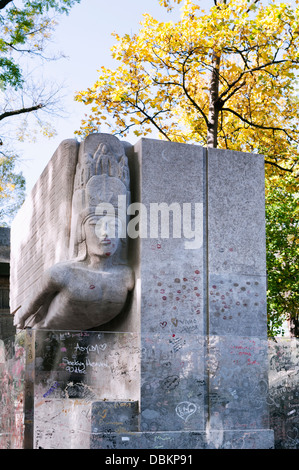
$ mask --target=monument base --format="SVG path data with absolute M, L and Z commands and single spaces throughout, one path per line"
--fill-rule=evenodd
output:
M 228 349 L 222 337 L 210 345 L 210 354 L 207 358 L 202 355 L 204 339 L 199 337 L 196 349 L 186 336 L 178 343 L 173 343 L 173 338 L 149 337 L 143 341 L 144 347 L 140 350 L 140 338 L 134 333 L 87 332 L 65 331 L 45 331 L 28 329 L 2 343 L 0 354 L 0 372 L 2 400 L 0 404 L 1 418 L 0 448 L 53 449 L 274 449 L 274 434 L 270 428 L 266 407 L 267 399 L 267 386 L 264 375 L 266 371 L 265 347 L 256 339 L 251 347 L 243 338 L 236 350 L 235 343 Z M 168 343 L 177 347 L 172 354 L 167 354 Z M 219 366 L 223 366 L 223 380 L 219 379 Z M 245 366 L 250 368 L 250 375 L 244 373 Z M 232 376 L 234 363 L 238 375 Z M 228 350 L 231 361 L 225 360 Z M 236 381 L 236 377 L 240 377 L 240 385 Z
M 229 430 L 219 430 L 207 432 L 202 431 L 155 432 L 117 433 L 106 433 L 92 434 L 90 448 L 93 449 L 273 449 L 274 436 L 272 430 L 249 430 L 245 431 Z

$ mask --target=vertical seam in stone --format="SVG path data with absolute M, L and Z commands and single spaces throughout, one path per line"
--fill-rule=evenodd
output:
M 204 254 L 205 260 L 204 264 L 205 274 L 205 322 L 204 333 L 205 337 L 204 341 L 205 347 L 205 359 L 206 377 L 207 381 L 206 386 L 206 415 L 205 428 L 206 430 L 210 419 L 210 384 L 209 361 L 210 346 L 209 341 L 209 334 L 210 330 L 209 325 L 210 321 L 209 314 L 209 236 L 208 238 L 209 233 L 208 229 L 209 213 L 208 194 L 209 196 L 208 177 L 208 148 L 203 148 L 204 156 L 204 164 L 205 166 L 203 174 L 204 174 L 204 211 L 204 235 L 205 239 L 204 244 Z

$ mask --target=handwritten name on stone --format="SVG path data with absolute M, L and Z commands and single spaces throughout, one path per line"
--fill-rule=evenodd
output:
M 92 362 L 88 359 L 86 359 L 86 364 L 87 368 L 89 366 L 93 368 L 99 368 L 97 367 L 101 368 L 99 367 L 109 368 L 108 364 L 102 362 L 98 362 L 94 361 Z
M 197 408 L 197 407 L 194 403 L 186 402 L 182 402 L 177 405 L 176 410 L 177 415 L 186 422 L 190 416 L 196 412 Z
M 86 369 L 87 367 L 96 368 L 109 368 L 108 364 L 101 362 L 91 361 L 87 358 L 85 362 L 74 360 L 70 360 L 66 357 L 65 356 L 62 360 L 65 365 L 66 363 L 66 371 L 71 372 L 73 372 L 81 374 L 86 374 Z
M 88 354 L 91 352 L 96 352 L 94 353 L 99 354 L 106 349 L 107 345 L 106 343 L 93 345 L 81 346 L 77 343 L 76 347 L 74 348 L 76 352 L 84 352 Z

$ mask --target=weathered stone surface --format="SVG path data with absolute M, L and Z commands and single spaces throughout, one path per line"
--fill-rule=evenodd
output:
M 215 428 L 226 430 L 267 429 L 269 425 L 269 418 L 267 402 L 268 386 L 268 368 L 267 341 L 254 337 L 232 335 L 222 336 L 209 336 L 209 353 L 208 360 L 209 390 L 208 394 L 211 429 Z
M 46 332 L 35 353 L 35 388 L 39 401 L 39 432 L 45 433 L 42 423 L 43 414 L 50 423 L 60 412 L 60 401 L 55 415 L 55 400 L 83 400 L 85 413 L 91 418 L 92 402 L 100 409 L 107 402 L 139 402 L 138 432 L 104 434 L 105 424 L 91 435 L 90 446 L 95 448 L 150 448 L 171 446 L 177 448 L 272 448 L 273 432 L 268 430 L 267 397 L 267 373 L 264 181 L 262 157 L 212 149 L 207 151 L 198 146 L 143 139 L 133 147 L 126 146 L 132 182 L 131 205 L 128 209 L 129 259 L 135 274 L 135 284 L 125 316 L 122 312 L 102 327 L 108 332 L 70 332 L 64 323 L 62 332 Z M 79 214 L 85 210 L 86 198 L 82 198 L 82 189 L 89 177 L 80 165 L 89 165 L 92 173 L 98 149 L 94 135 L 86 144 L 86 151 L 79 150 L 79 176 L 73 184 L 77 191 L 73 206 Z M 82 256 L 80 215 L 77 215 L 69 241 L 76 256 Z M 109 177 L 113 179 L 120 160 L 114 161 L 103 146 L 100 152 L 104 157 L 102 168 L 109 169 Z M 99 283 L 83 275 L 74 286 L 81 300 L 87 288 Z M 121 296 L 122 280 L 111 267 L 115 283 L 105 298 L 114 300 L 115 289 Z M 117 332 L 132 331 L 131 344 Z M 46 398 L 53 400 L 49 416 Z M 98 293 L 91 288 L 85 300 Z M 88 310 L 85 304 L 79 313 L 84 315 Z M 81 324 L 73 322 L 73 327 L 78 330 Z M 121 176 L 126 180 L 128 174 L 124 171 Z
M 101 401 L 101 402 L 92 402 L 91 419 L 91 433 L 97 433 L 100 429 L 100 432 L 115 432 L 138 431 L 139 417 L 138 401 Z
M 68 175 L 73 184 L 65 196 L 66 204 L 71 206 L 71 220 L 59 221 L 65 228 L 65 232 L 70 233 L 69 244 L 65 246 L 64 261 L 54 264 L 42 273 L 38 283 L 33 290 L 26 289 L 26 296 L 15 315 L 15 325 L 19 328 L 26 326 L 48 329 L 68 329 L 83 330 L 97 327 L 108 322 L 120 313 L 126 302 L 128 294 L 134 287 L 134 274 L 125 259 L 121 235 L 118 234 L 118 228 L 126 224 L 126 202 L 124 209 L 124 217 L 119 209 L 119 197 L 127 198 L 130 193 L 129 188 L 130 183 L 127 159 L 122 145 L 115 137 L 104 134 L 90 135 L 80 146 L 76 173 Z M 71 160 L 76 161 L 78 148 L 74 148 Z M 34 215 L 38 212 L 38 207 L 33 207 Z M 41 220 L 36 220 L 39 231 Z M 49 189 L 57 192 L 58 188 Z M 49 195 L 49 191 L 44 192 Z
M 141 369 L 141 401 L 140 430 L 145 431 L 162 431 L 203 430 L 205 425 L 205 404 L 207 383 L 205 373 L 205 342 L 202 336 L 188 334 L 166 335 L 161 333 L 154 335 L 143 335 L 141 342 L 142 346 Z
M 265 275 L 266 265 L 265 230 L 265 203 L 264 180 L 264 157 L 260 155 L 255 155 L 233 151 L 214 149 L 208 149 L 208 179 L 207 183 L 208 199 L 208 233 L 209 273 L 260 275 Z
M 155 432 L 133 433 L 125 433 L 93 434 L 91 442 L 91 448 L 96 449 L 196 449 L 273 449 L 273 432 L 270 430 L 257 430 L 241 431 L 234 430 L 219 432 L 220 431 L 200 432 L 191 431 L 189 432 L 180 431 L 174 432 Z
M 266 338 L 267 334 L 266 311 L 267 306 L 266 301 L 266 276 L 255 276 L 239 274 L 218 274 L 211 273 L 209 285 L 209 330 L 211 335 L 230 335 Z
M 10 306 L 12 312 L 23 304 L 29 293 L 36 292 L 39 286 L 41 277 L 45 271 L 56 263 L 68 259 L 68 252 L 70 232 L 71 208 L 74 175 L 77 162 L 78 142 L 72 138 L 62 142 L 45 169 L 11 225 L 11 285 L 15 286 L 11 289 Z
M 148 235 L 140 240 L 140 250 L 139 271 L 141 302 L 140 310 L 141 332 L 171 334 L 189 333 L 198 334 L 204 334 L 204 281 L 205 277 L 204 266 L 204 242 L 203 238 L 204 228 L 203 210 L 204 190 L 204 161 L 203 148 L 195 146 L 164 142 L 148 139 L 141 139 L 134 149 L 138 157 L 140 174 L 139 200 L 146 207 Z M 165 203 L 164 210 L 170 220 L 169 237 L 163 237 L 160 231 L 157 236 L 150 236 L 150 216 L 153 204 Z M 189 237 L 184 235 L 184 222 L 186 229 L 192 223 L 191 228 L 197 232 Z M 173 226 L 179 228 L 180 238 L 173 237 Z M 190 208 L 192 216 L 190 224 L 184 207 Z M 171 207 L 174 202 L 178 205 L 174 209 L 175 216 L 173 221 Z M 178 223 L 177 217 L 181 219 Z

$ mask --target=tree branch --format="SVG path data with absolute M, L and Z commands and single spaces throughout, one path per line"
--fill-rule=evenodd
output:
M 293 173 L 291 172 L 294 170 L 290 169 L 284 168 L 277 164 L 277 163 L 265 160 L 265 163 L 268 164 L 272 165 L 280 169 L 281 170 L 289 172 Z
M 269 66 L 287 62 L 287 60 L 274 60 L 272 61 L 250 69 L 244 70 L 240 73 L 238 78 L 234 80 L 231 84 L 228 85 L 227 89 L 222 92 L 219 98 L 221 99 L 242 79 L 244 75 L 248 73 L 252 73 L 256 71 L 264 69 Z M 230 95 L 230 97 L 234 94 L 234 90 Z M 227 100 L 222 100 L 225 101 Z
M 221 104 L 223 104 L 227 101 L 239 90 L 245 85 L 246 85 L 246 83 L 244 80 L 240 85 L 233 90 L 224 100 L 222 99 L 223 93 L 220 95 L 218 99 Z
M 5 113 L 0 114 L 0 121 L 8 117 L 9 117 L 26 113 L 30 113 L 31 112 L 36 111 L 46 106 L 42 104 L 40 104 L 30 107 L 26 107 L 19 109 L 11 111 L 3 112 Z
M 145 118 L 140 124 L 141 125 L 147 120 L 163 135 L 167 140 L 171 141 L 171 140 L 162 128 L 156 123 L 155 118 L 161 113 L 169 111 L 167 110 L 161 110 L 154 115 L 155 116 L 150 116 L 145 110 L 145 106 L 143 102 L 143 109 L 142 107 L 138 105 L 138 92 L 136 95 L 135 102 L 131 102 L 130 100 L 126 100 L 125 103 L 126 103 L 130 106 L 132 106 L 137 110 L 142 113 Z M 123 130 L 125 131 L 130 127 L 132 126 L 126 126 L 126 129 Z
M 252 122 L 248 120 L 242 116 L 237 112 L 232 109 L 228 108 L 222 108 L 222 111 L 226 111 L 232 113 L 242 121 L 245 123 L 257 128 L 267 130 L 272 130 L 281 131 L 285 133 L 290 139 L 294 140 L 296 140 L 291 137 L 290 137 L 288 133 L 285 129 L 278 127 L 269 126 L 265 126 L 261 124 L 257 124 Z
M 11 0 L 0 0 L 0 10 L 4 9 L 7 5 L 9 3 L 13 1 Z
M 185 67 L 188 57 L 187 57 L 184 62 L 182 68 L 183 76 L 182 87 L 187 97 L 192 104 L 200 113 L 204 119 L 207 126 L 209 125 L 209 122 L 207 117 L 203 110 L 201 108 L 191 96 L 188 91 L 186 85 L 185 77 L 186 77 Z

